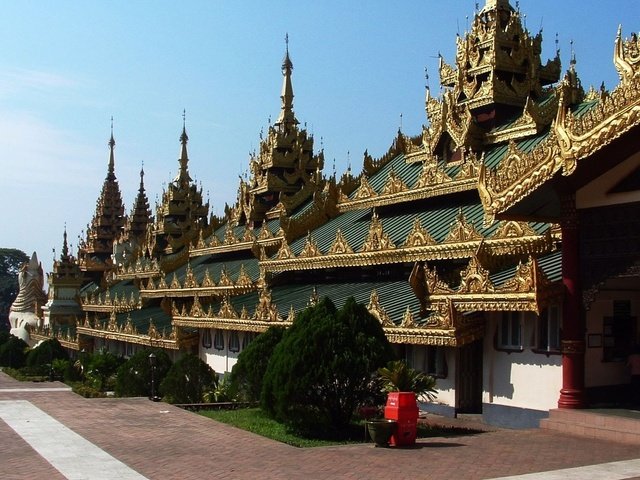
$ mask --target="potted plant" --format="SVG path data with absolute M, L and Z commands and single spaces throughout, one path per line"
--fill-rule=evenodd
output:
M 414 443 L 417 433 L 417 423 L 419 411 L 416 400 L 421 397 L 433 401 L 437 392 L 435 388 L 436 382 L 434 378 L 408 366 L 402 361 L 390 361 L 386 367 L 379 368 L 378 373 L 382 390 L 387 392 L 387 401 L 384 413 L 385 418 L 397 421 L 397 427 L 391 439 L 391 445 L 410 445 Z

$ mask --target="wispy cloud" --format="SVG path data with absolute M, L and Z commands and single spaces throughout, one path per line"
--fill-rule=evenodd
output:
M 43 92 L 77 87 L 79 83 L 77 79 L 52 72 L 24 69 L 22 68 L 6 68 L 0 70 L 0 95 L 13 94 L 27 90 L 39 92 Z

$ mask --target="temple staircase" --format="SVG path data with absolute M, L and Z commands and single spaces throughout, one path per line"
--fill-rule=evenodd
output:
M 549 411 L 549 417 L 540 421 L 540 428 L 585 437 L 631 444 L 640 445 L 640 411 L 636 410 L 616 409 L 575 409 L 554 409 Z

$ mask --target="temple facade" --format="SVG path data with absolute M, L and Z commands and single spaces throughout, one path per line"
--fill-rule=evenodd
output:
M 438 398 L 422 408 L 445 415 L 480 414 L 489 423 L 511 426 L 533 426 L 553 408 L 581 408 L 595 403 L 621 401 L 629 378 L 624 359 L 639 337 L 637 318 L 640 302 L 640 150 L 635 139 L 640 127 L 640 41 L 616 35 L 614 61 L 622 79 L 613 91 L 582 89 L 574 57 L 564 72 L 558 57 L 542 62 L 542 35 L 527 32 L 520 12 L 506 0 L 487 0 L 464 36 L 458 36 L 454 62 L 440 61 L 441 96 L 434 97 L 427 86 L 425 104 L 428 125 L 413 138 L 398 130 L 387 153 L 376 159 L 364 152 L 361 173 L 325 176 L 323 152 L 314 150 L 314 137 L 299 125 L 294 112 L 293 64 L 287 48 L 282 65 L 283 82 L 279 115 L 249 160 L 250 177 L 239 181 L 237 199 L 220 218 L 212 216 L 189 172 L 186 125 L 181 132 L 178 171 L 152 216 L 142 182 L 131 215 L 125 216 L 114 168 L 114 141 L 111 135 L 108 171 L 92 222 L 75 260 L 65 249 L 50 278 L 50 301 L 45 309 L 47 328 L 36 335 L 56 335 L 71 349 L 105 349 L 127 356 L 148 345 L 163 348 L 176 357 L 187 351 L 197 354 L 220 374 L 231 371 L 241 350 L 258 334 L 275 325 L 286 329 L 301 311 L 326 295 L 339 307 L 351 296 L 368 306 L 402 359 L 438 378 Z

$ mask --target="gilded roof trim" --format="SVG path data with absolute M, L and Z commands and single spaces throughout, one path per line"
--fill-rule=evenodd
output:
M 578 161 L 588 157 L 640 124 L 640 56 L 633 53 L 638 51 L 638 38 L 633 38 L 623 41 L 618 33 L 614 62 L 623 80 L 610 94 L 603 93 L 595 105 L 585 115 L 577 116 L 571 113 L 568 100 L 571 94 L 570 76 L 566 76 L 558 87 L 559 104 L 555 121 L 549 136 L 529 153 L 523 153 L 512 143 L 505 158 L 496 170 L 490 171 L 482 164 L 478 181 L 478 189 L 485 212 L 485 223 L 490 224 L 500 214 L 548 181 L 559 171 L 568 176 L 574 172 Z

